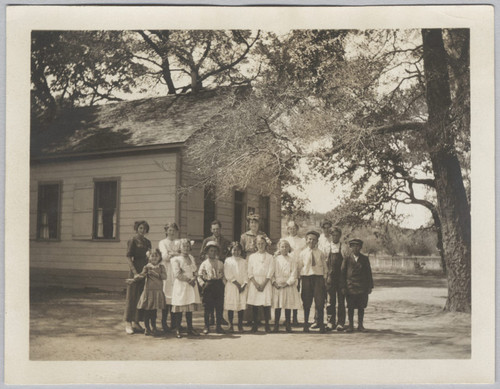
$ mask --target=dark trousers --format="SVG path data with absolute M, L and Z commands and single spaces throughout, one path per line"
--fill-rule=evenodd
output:
M 329 300 L 329 304 L 327 307 L 327 314 L 329 318 L 328 322 L 332 324 L 345 325 L 346 313 L 345 299 L 345 295 L 341 292 L 340 288 L 332 288 L 328 290 Z M 338 322 L 336 322 L 336 317 L 337 319 L 336 313 L 338 312 Z M 337 309 L 337 301 L 338 303 L 338 311 Z
M 325 292 L 325 284 L 324 277 L 319 275 L 314 275 L 310 276 L 301 276 L 302 288 L 301 297 L 303 302 L 304 314 L 304 319 L 305 323 L 308 323 L 309 315 L 313 300 L 314 300 L 317 319 L 318 323 L 323 323 L 324 314 Z
M 218 328 L 222 323 L 222 319 L 224 299 L 224 286 L 222 280 L 210 280 L 212 281 L 207 281 L 203 288 L 202 295 L 202 300 L 204 308 L 204 315 L 205 327 L 209 328 L 210 322 L 210 316 L 215 309 L 216 317 L 216 324 Z

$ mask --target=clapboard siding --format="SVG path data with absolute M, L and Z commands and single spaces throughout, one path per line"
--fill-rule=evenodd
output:
M 134 221 L 144 219 L 150 224 L 150 232 L 147 237 L 152 241 L 153 246 L 157 247 L 158 241 L 164 238 L 163 225 L 169 220 L 174 220 L 176 213 L 176 172 L 177 157 L 175 152 L 160 152 L 156 154 L 124 156 L 91 160 L 69 161 L 62 163 L 48 163 L 31 166 L 30 191 L 30 223 L 34 223 L 29 230 L 36 232 L 36 213 L 38 184 L 48 181 L 62 181 L 61 228 L 60 241 L 38 241 L 33 238 L 30 242 L 30 266 L 36 270 L 36 282 L 45 279 L 58 285 L 73 287 L 83 286 L 114 289 L 116 274 L 126 274 L 128 267 L 125 257 L 127 241 L 134 233 L 133 228 Z M 119 239 L 115 241 L 94 241 L 90 239 L 74 240 L 73 235 L 74 192 L 76 187 L 84 187 L 93 188 L 94 178 L 119 178 Z M 81 271 L 94 272 L 91 276 Z M 123 276 L 119 282 L 123 288 Z

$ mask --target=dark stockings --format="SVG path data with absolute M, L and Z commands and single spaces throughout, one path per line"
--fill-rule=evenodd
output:
M 146 329 L 149 333 L 156 331 L 156 314 L 157 316 L 156 310 L 145 310 L 144 313 L 144 321 Z
M 161 318 L 162 327 L 164 331 L 168 331 L 169 329 L 167 322 L 168 313 L 170 312 L 171 318 L 171 327 L 174 328 L 175 326 L 174 319 L 173 315 L 171 311 L 171 305 L 166 305 L 166 308 L 162 310 L 162 320 Z

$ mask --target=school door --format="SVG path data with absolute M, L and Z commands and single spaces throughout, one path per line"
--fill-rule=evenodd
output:
M 240 191 L 235 190 L 234 195 L 234 215 L 233 230 L 234 234 L 233 239 L 235 241 L 240 241 L 241 236 L 244 231 L 246 231 L 246 204 L 245 193 Z

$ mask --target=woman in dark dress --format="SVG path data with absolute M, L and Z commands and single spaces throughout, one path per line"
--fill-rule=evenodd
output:
M 145 220 L 134 222 L 134 228 L 136 235 L 129 240 L 127 244 L 127 258 L 130 271 L 129 278 L 133 278 L 142 272 L 143 268 L 148 262 L 146 252 L 152 248 L 151 243 L 145 236 L 149 231 L 149 225 Z M 144 279 L 133 283 L 127 286 L 126 297 L 126 303 L 124 317 L 126 324 L 126 334 L 132 334 L 135 332 L 144 332 L 144 329 L 140 326 L 139 321 L 142 321 L 140 310 L 137 309 L 138 302 L 144 288 Z

